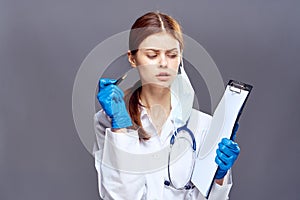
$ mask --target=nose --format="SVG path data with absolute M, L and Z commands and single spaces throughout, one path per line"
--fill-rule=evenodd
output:
M 159 63 L 160 67 L 166 68 L 168 63 L 167 60 L 166 55 L 162 54 L 160 56 L 160 62 Z

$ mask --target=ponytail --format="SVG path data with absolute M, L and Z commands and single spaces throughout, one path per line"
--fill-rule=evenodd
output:
M 139 81 L 135 83 L 135 85 L 125 92 L 125 96 L 124 98 L 126 103 L 127 109 L 131 118 L 133 126 L 130 128 L 132 128 L 138 131 L 139 138 L 145 140 L 146 140 L 150 139 L 150 135 L 143 129 L 140 117 L 141 112 L 140 110 L 140 106 L 144 107 L 140 102 L 140 95 L 142 87 L 141 82 L 142 81 Z

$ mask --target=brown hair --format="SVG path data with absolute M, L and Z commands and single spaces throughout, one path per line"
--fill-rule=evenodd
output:
M 180 46 L 181 52 L 183 48 L 183 40 L 181 27 L 177 21 L 169 15 L 158 12 L 149 12 L 138 18 L 132 26 L 130 31 L 129 40 L 129 49 L 134 57 L 137 53 L 140 43 L 149 36 L 153 34 L 162 32 L 166 32 L 173 36 L 178 41 Z M 139 137 L 145 140 L 149 139 L 150 137 L 143 128 L 141 123 L 139 106 L 143 106 L 140 102 L 140 95 L 142 87 L 140 80 L 131 88 L 125 92 L 125 101 L 130 115 L 133 123 L 133 128 L 138 129 Z

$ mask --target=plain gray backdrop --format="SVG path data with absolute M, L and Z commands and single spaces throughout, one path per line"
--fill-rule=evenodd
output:
M 72 114 L 72 92 L 75 76 L 83 60 L 96 45 L 112 35 L 129 29 L 136 18 L 149 11 L 161 11 L 173 16 L 181 23 L 184 33 L 199 42 L 211 56 L 219 68 L 225 83 L 230 79 L 236 79 L 252 84 L 255 88 L 250 96 L 240 122 L 237 140 L 241 148 L 241 153 L 233 168 L 234 184 L 230 194 L 231 199 L 300 199 L 299 188 L 299 159 L 300 87 L 300 38 L 300 0 L 249 0 L 203 1 L 197 0 L 176 1 L 172 0 L 158 1 L 58 0 L 0 0 L 0 7 L 0 142 L 0 200 L 80 200 L 85 199 L 94 200 L 99 199 L 97 184 L 97 176 L 94 166 L 94 159 L 82 144 L 76 131 Z M 210 112 L 209 98 L 206 93 L 201 104 L 204 111 Z M 206 91 L 205 84 L 199 80 L 199 86 L 197 90 Z

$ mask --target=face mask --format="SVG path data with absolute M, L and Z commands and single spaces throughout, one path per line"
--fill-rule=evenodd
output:
M 171 104 L 172 108 L 171 119 L 173 120 L 175 127 L 180 127 L 186 124 L 186 123 L 190 116 L 193 106 L 194 96 L 194 92 L 193 88 L 185 71 L 182 65 L 180 65 L 179 68 L 179 72 L 171 85 Z
M 174 123 L 175 127 L 180 127 L 186 124 L 186 123 L 190 116 L 193 107 L 194 95 L 194 91 L 192 86 L 182 64 L 179 67 L 177 76 L 176 77 L 171 85 L 171 104 L 172 108 L 171 115 L 171 119 Z M 125 80 L 119 85 L 124 91 L 128 88 L 132 87 L 132 83 L 138 81 L 139 79 L 139 74 L 137 68 L 132 68 L 127 72 L 127 76 Z

